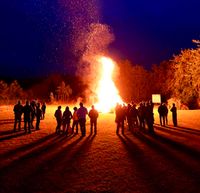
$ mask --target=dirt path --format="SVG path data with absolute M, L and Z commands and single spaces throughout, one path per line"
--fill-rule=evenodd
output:
M 124 135 L 117 136 L 115 133 L 114 114 L 106 114 L 99 117 L 99 126 L 97 135 L 87 133 L 86 137 L 82 138 L 80 135 L 67 136 L 54 134 L 55 122 L 50 116 L 42 123 L 42 130 L 25 135 L 21 131 L 16 134 L 1 133 L 0 152 L 0 193 L 11 193 L 18 192 L 22 193 L 45 192 L 59 193 L 63 192 L 118 192 L 123 193 L 127 192 L 148 193 L 190 193 L 195 193 L 200 192 L 200 141 L 200 132 L 195 130 L 184 128 L 176 128 L 170 127 L 162 128 L 157 125 L 155 127 L 156 135 L 152 136 L 145 132 L 141 132 L 136 129 L 133 133 L 126 130 Z M 5 128 L 12 127 L 8 123 Z

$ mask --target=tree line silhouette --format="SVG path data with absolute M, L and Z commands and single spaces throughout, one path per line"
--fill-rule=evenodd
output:
M 167 99 L 174 98 L 178 100 L 183 104 L 187 106 L 191 109 L 198 108 L 200 105 L 200 67 L 199 63 L 200 59 L 200 41 L 194 41 L 197 46 L 193 49 L 188 49 L 182 50 L 179 54 L 174 56 L 171 60 L 161 62 L 159 65 L 152 65 L 150 71 L 139 65 L 136 65 L 127 60 L 117 61 L 119 71 L 119 75 L 116 77 L 115 82 L 124 101 L 128 103 L 132 101 L 138 102 L 149 100 L 152 94 L 160 93 L 165 102 Z M 75 75 L 57 75 L 55 74 L 39 80 L 33 79 L 30 83 L 31 87 L 22 90 L 23 84 L 23 80 L 21 86 L 16 80 L 9 84 L 2 80 L 0 80 L 0 103 L 10 100 L 36 98 L 52 102 L 57 101 L 68 101 L 76 100 L 80 97 L 85 100 L 92 92 L 87 84 L 84 82 L 83 77 L 79 77 Z

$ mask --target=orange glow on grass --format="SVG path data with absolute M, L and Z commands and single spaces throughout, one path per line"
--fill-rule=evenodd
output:
M 97 89 L 97 97 L 98 101 L 96 105 L 95 103 L 96 108 L 101 112 L 105 112 L 103 113 L 109 112 L 115 107 L 117 103 L 121 103 L 123 102 L 115 85 L 112 79 L 116 63 L 110 58 L 106 57 L 100 57 L 98 61 L 100 65 L 101 71 L 101 76 Z

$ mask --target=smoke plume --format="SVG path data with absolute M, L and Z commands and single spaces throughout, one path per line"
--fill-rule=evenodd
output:
M 111 32 L 111 30 L 109 26 L 101 23 L 100 11 L 100 7 L 99 0 L 65 0 L 64 4 L 69 12 L 68 18 L 71 25 L 71 37 L 70 37 L 72 45 L 73 52 L 75 56 L 81 58 L 78 64 L 77 73 L 79 75 L 83 78 L 84 82 L 89 85 L 90 90 L 88 95 L 91 95 L 91 93 L 95 93 L 95 89 L 97 85 L 99 74 L 97 65 L 98 65 L 96 58 L 97 56 L 106 54 L 108 45 L 114 40 L 114 36 Z

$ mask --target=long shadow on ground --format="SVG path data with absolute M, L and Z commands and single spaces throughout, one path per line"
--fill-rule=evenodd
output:
M 51 134 L 41 138 L 41 139 L 35 141 L 26 145 L 22 146 L 19 147 L 9 151 L 5 153 L 0 155 L 0 157 L 3 157 L 4 158 L 8 156 L 11 156 L 20 152 L 23 152 L 35 147 L 36 147 L 41 144 L 46 142 L 47 141 L 52 140 L 60 137 L 54 133 L 52 134 Z
M 13 123 L 14 125 L 14 119 L 2 119 L 4 120 L 0 120 L 0 125 L 9 124 Z
M 157 154 L 162 156 L 167 160 L 174 165 L 174 168 L 178 168 L 177 169 L 185 174 L 185 176 L 188 176 L 188 180 L 192 180 L 192 185 L 191 190 L 194 189 L 194 192 L 200 191 L 199 182 L 200 184 L 200 167 L 196 167 L 197 165 L 198 164 L 192 165 L 194 164 L 189 161 L 188 163 L 188 159 L 187 155 L 192 155 L 193 159 L 193 161 L 198 162 L 199 158 L 199 153 L 197 158 L 196 156 L 197 154 L 193 152 L 191 154 L 190 151 L 185 146 L 181 146 L 181 144 L 178 144 L 171 141 L 172 140 L 164 139 L 163 137 L 156 135 L 152 137 L 152 136 L 141 133 L 136 133 L 133 135 L 143 143 L 147 145 L 152 149 L 157 152 Z M 176 152 L 174 153 L 173 151 L 176 146 L 178 151 L 180 151 L 180 154 Z M 185 153 L 188 154 L 183 157 L 181 153 Z M 126 135 L 126 139 L 130 141 L 130 140 Z M 170 145 L 173 144 L 173 147 Z M 165 141 L 165 143 L 162 142 Z
M 138 158 L 134 156 L 134 150 L 136 142 L 134 142 L 135 136 L 138 144 L 138 139 L 140 144 L 144 144 L 145 149 L 148 153 L 146 156 L 145 154 L 143 159 L 147 156 L 149 160 L 144 168 L 146 172 L 144 175 L 150 176 L 148 180 L 152 182 L 153 189 L 152 187 L 149 192 L 176 192 L 173 188 L 180 189 L 181 186 L 181 192 L 199 192 L 200 188 L 198 184 L 200 183 L 200 168 L 197 164 L 195 165 L 189 161 L 189 163 L 187 157 L 185 157 L 186 161 L 176 153 L 165 144 L 164 145 L 160 142 L 155 139 L 141 133 L 135 133 L 134 136 L 129 137 L 128 135 L 123 135 L 125 143 L 131 145 L 127 149 L 130 155 L 132 154 L 133 159 L 137 159 L 139 163 L 146 164 L 142 160 L 138 160 Z M 164 168 L 167 172 L 165 173 L 161 172 Z M 153 151 L 154 157 L 151 152 L 151 151 Z M 162 174 L 164 175 L 159 175 Z
M 162 183 L 158 183 L 155 181 L 159 175 L 157 170 L 152 164 L 149 160 L 148 156 L 144 154 L 144 152 L 140 149 L 136 143 L 130 139 L 125 135 L 120 136 L 119 134 L 118 136 L 127 151 L 130 158 L 136 165 L 135 167 L 139 170 L 141 180 L 147 190 L 146 192 L 160 193 L 161 192 L 171 192 L 171 187 L 163 187 L 163 185 Z
M 0 131 L 0 136 L 9 135 L 14 133 L 13 128 L 12 130 Z
M 25 135 L 29 135 L 30 133 L 24 131 L 24 129 L 22 129 L 22 130 L 14 132 L 15 131 L 11 132 L 9 131 L 7 132 L 10 134 L 6 135 L 7 134 L 3 135 L 3 137 L 0 137 L 0 141 L 8 140 L 19 137 Z M 35 130 L 31 129 L 31 133 L 37 132 L 39 131 Z
M 14 132 L 9 135 L 2 137 L 0 137 L 0 139 L 1 141 L 8 140 L 22 136 L 28 134 L 23 131 L 25 130 L 21 131 L 20 131 L 16 133 Z M 33 132 L 33 131 L 32 130 L 32 132 Z
M 59 163 L 63 161 L 63 159 L 69 163 L 73 160 L 79 157 L 80 153 L 86 151 L 90 144 L 94 138 L 94 136 L 87 137 L 80 147 L 76 149 L 76 145 L 82 140 L 84 140 L 82 136 L 70 143 L 70 139 L 76 136 L 73 135 L 68 137 L 62 136 L 51 144 L 46 145 L 23 156 L 18 160 L 13 162 L 8 166 L 0 170 L 1 174 L 0 181 L 2 181 L 3 186 L 0 188 L 6 192 L 36 192 L 33 190 L 37 189 L 39 191 L 41 183 L 45 183 L 43 179 L 39 180 L 42 176 L 46 176 L 46 173 L 49 173 L 54 168 L 59 165 Z M 74 147 L 75 149 L 73 155 L 67 156 Z M 9 178 L 14 179 L 10 184 L 8 178 Z M 52 184 L 45 184 L 47 189 Z M 22 173 L 19 177 L 17 173 Z M 35 183 L 35 179 L 37 179 L 37 183 Z M 65 159 L 69 159 L 68 161 Z M 15 173 L 12 172 L 15 171 Z
M 176 127 L 165 125 L 167 126 L 161 126 L 158 124 L 154 124 L 157 129 L 164 130 L 172 131 L 173 133 L 173 131 L 176 132 L 176 131 L 180 133 L 181 132 L 191 134 L 200 136 L 200 130 L 196 129 L 189 128 L 183 127 L 179 127 L 181 126 Z
M 42 139 L 35 143 L 26 145 L 27 146 L 20 147 L 15 151 L 22 152 L 26 150 L 29 150 L 29 148 L 33 148 L 33 150 L 31 150 L 21 156 L 17 156 L 19 155 L 13 150 L 2 155 L 1 157 L 2 164 L 4 159 L 6 158 L 11 159 L 11 162 L 5 166 L 1 168 L 0 172 L 1 171 L 6 170 L 16 166 L 22 162 L 23 160 L 25 161 L 31 159 L 35 159 L 33 158 L 44 154 L 49 152 L 50 149 L 54 150 L 55 149 L 67 141 L 68 141 L 75 136 L 73 135 L 69 136 L 62 135 L 58 136 L 54 136 L 52 140 L 46 144 L 43 144 L 45 141 L 42 140 Z M 12 162 L 12 155 L 15 155 L 13 156 L 18 158 L 13 160 Z M 39 146 L 40 143 L 42 143 L 42 145 Z M 38 146 L 40 147 L 37 147 Z
M 170 146 L 172 147 L 170 148 L 176 149 L 185 153 L 189 155 L 194 158 L 200 158 L 200 151 L 194 147 L 195 148 L 189 147 L 189 146 L 184 143 L 186 142 L 180 142 L 176 141 L 171 138 L 166 137 L 162 135 L 160 135 L 156 133 L 157 134 L 152 135 L 148 135 L 147 133 L 147 136 L 151 137 L 162 143 L 164 143 Z M 168 130 L 165 130 L 165 132 L 168 132 Z
M 27 192 L 36 192 L 40 190 L 41 189 L 43 189 L 43 191 L 48 192 L 47 189 L 51 192 L 58 192 L 58 191 L 62 192 L 68 190 L 73 190 L 72 185 L 79 179 L 71 179 L 73 175 L 79 173 L 75 167 L 74 169 L 73 163 L 78 161 L 84 159 L 83 156 L 88 150 L 90 147 L 95 137 L 95 135 L 89 135 L 89 136 L 85 138 L 81 137 L 53 155 L 53 157 L 52 157 L 47 160 L 36 169 L 31 175 L 26 177 L 27 181 L 27 183 L 23 185 L 20 189 L 20 191 Z M 29 188 L 34 185 L 32 179 L 36 177 L 38 179 L 39 183 L 31 189 Z M 78 144 L 82 139 L 82 143 L 78 145 Z M 41 181 L 46 177 L 46 181 Z M 49 184 L 52 180 L 53 183 Z M 57 176 L 57 178 L 54 177 Z M 63 178 L 60 177 L 63 176 Z M 55 182 L 58 181 L 58 183 Z

